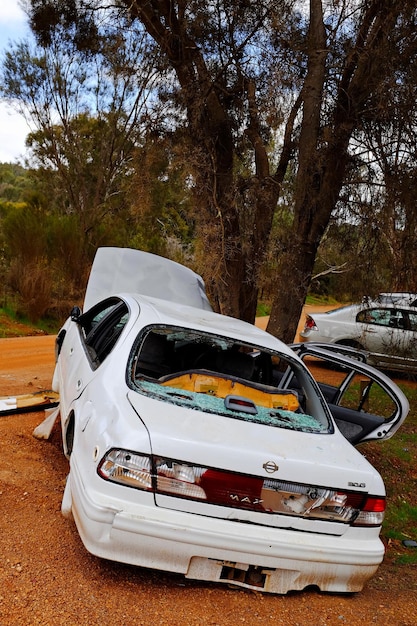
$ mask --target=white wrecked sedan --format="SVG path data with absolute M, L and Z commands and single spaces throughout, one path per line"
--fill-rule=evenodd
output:
M 53 387 L 60 395 L 60 410 L 64 450 L 71 464 L 62 504 L 63 515 L 72 515 L 86 549 L 99 557 L 140 566 L 181 573 L 188 578 L 221 582 L 279 594 L 313 585 L 328 592 L 358 592 L 377 569 L 385 552 L 379 536 L 385 508 L 385 492 L 381 477 L 339 430 L 323 393 L 299 356 L 276 338 L 247 323 L 211 312 L 200 277 L 182 266 L 140 251 L 105 248 L 98 250 L 87 289 L 83 313 L 76 308 L 57 336 L 57 358 Z M 361 409 L 349 409 L 349 423 L 367 421 L 363 439 L 384 439 L 397 429 L 409 410 L 406 399 L 396 386 L 379 373 L 393 408 L 388 418 L 368 414 Z M 337 409 L 338 399 L 333 397 L 333 407 Z

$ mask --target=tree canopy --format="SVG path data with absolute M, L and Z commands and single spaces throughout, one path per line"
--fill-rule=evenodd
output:
M 405 247 L 411 242 L 405 234 L 414 223 L 414 210 L 403 191 L 414 178 L 413 147 L 415 140 L 415 107 L 416 9 L 414 1 L 368 0 L 262 0 L 258 2 L 163 0 L 118 0 L 112 4 L 91 0 L 30 0 L 31 26 L 45 52 L 53 49 L 58 36 L 88 61 L 106 58 L 105 51 L 112 49 L 107 71 L 137 81 L 146 97 L 146 121 L 156 134 L 181 137 L 184 161 L 189 172 L 188 188 L 193 194 L 195 229 L 199 252 L 194 263 L 204 276 L 213 300 L 222 312 L 253 321 L 264 269 L 268 265 L 273 300 L 269 331 L 291 342 L 324 236 L 340 219 L 349 225 L 373 212 L 378 184 L 386 195 L 378 194 L 378 211 L 393 229 L 390 235 L 385 227 L 387 250 L 394 250 L 395 240 Z M 129 42 L 144 45 L 137 65 L 128 64 L 120 53 Z M 402 159 L 395 161 L 394 142 Z M 104 95 L 96 85 L 97 102 Z M 52 86 L 55 95 L 61 83 Z M 42 143 L 37 135 L 39 155 Z M 5 84 L 12 83 L 12 72 Z M 125 27 L 114 29 L 115 22 Z M 131 128 L 139 127 L 137 118 Z M 156 76 L 150 85 L 148 76 Z

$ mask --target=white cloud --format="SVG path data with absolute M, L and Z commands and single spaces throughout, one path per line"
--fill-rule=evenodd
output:
M 23 117 L 19 115 L 12 110 L 4 103 L 0 103 L 0 163 L 5 162 L 10 162 L 21 161 L 23 156 L 26 151 L 25 140 L 30 131 Z
M 19 0 L 0 0 L 0 50 L 6 48 L 9 41 L 17 40 L 22 38 L 29 32 L 28 21 L 28 17 L 19 4 Z
M 19 0 L 3 0 L 0 6 L 0 23 L 4 24 L 8 24 L 11 22 L 18 22 L 26 17 L 20 5 Z

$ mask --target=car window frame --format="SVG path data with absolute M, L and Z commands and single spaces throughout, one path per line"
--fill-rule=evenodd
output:
M 356 322 L 358 323 L 385 328 L 392 330 L 406 331 L 411 329 L 409 314 L 410 312 L 399 307 L 374 307 L 362 309 L 356 314 Z M 369 316 L 369 319 L 363 319 L 363 318 Z M 397 320 L 396 324 L 393 320 Z
M 282 353 L 276 349 L 252 343 L 241 338 L 219 334 L 197 328 L 179 326 L 175 324 L 153 323 L 142 328 L 133 343 L 128 361 L 127 372 L 127 384 L 133 391 L 152 396 L 152 390 L 147 388 L 146 384 L 151 383 L 161 386 L 169 376 L 164 376 L 153 378 L 145 372 L 139 372 L 139 377 L 135 375 L 143 343 L 148 335 L 154 331 L 158 331 L 162 334 L 183 335 L 188 339 L 187 335 L 199 335 L 209 343 L 211 341 L 219 345 L 238 344 L 256 352 L 261 352 L 277 358 L 283 367 L 283 378 L 288 377 L 288 371 L 292 371 L 300 383 L 301 395 L 310 406 L 304 407 L 300 397 L 300 403 L 301 413 L 314 416 L 318 423 L 324 428 L 316 431 L 321 435 L 330 435 L 334 433 L 334 421 L 317 383 L 308 368 L 297 359 L 294 354 Z M 187 398 L 183 399 L 180 394 L 176 396 L 163 395 L 155 393 L 155 398 L 188 408 L 190 405 Z M 281 383 L 281 378 L 268 385 L 264 383 L 266 389 L 273 389 L 277 392 L 281 391 L 294 393 L 294 389 L 286 389 Z M 202 368 L 202 372 L 239 381 L 245 383 L 244 378 L 240 379 L 236 376 Z M 200 371 L 198 367 L 194 369 L 178 370 L 177 375 Z M 203 409 L 200 405 L 200 409 L 210 412 L 221 414 L 216 410 Z M 230 414 L 224 416 L 238 418 L 237 414 Z M 247 380 L 249 387 L 251 382 Z M 303 432 L 300 428 L 299 432 Z
M 99 303 L 80 316 L 77 321 L 80 331 L 83 346 L 91 367 L 95 370 L 105 361 L 116 345 L 130 317 L 130 311 L 128 305 L 123 299 L 116 297 L 111 297 Z

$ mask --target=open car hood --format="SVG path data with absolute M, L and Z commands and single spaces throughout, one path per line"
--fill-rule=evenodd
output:
M 97 250 L 88 281 L 83 308 L 85 312 L 97 303 L 114 294 L 123 292 L 136 293 L 191 306 L 199 309 L 212 310 L 205 291 L 204 281 L 200 276 L 188 268 L 168 259 L 149 253 L 134 249 L 111 247 L 104 247 Z

